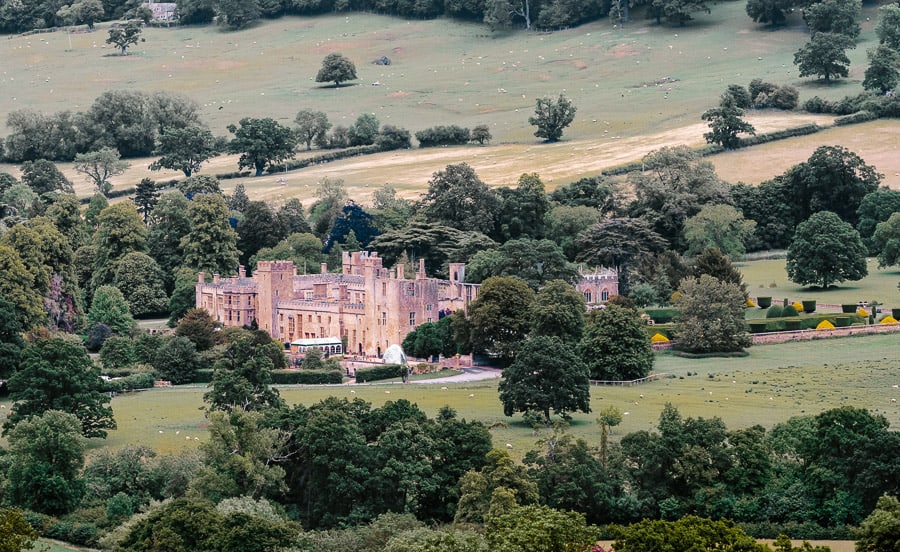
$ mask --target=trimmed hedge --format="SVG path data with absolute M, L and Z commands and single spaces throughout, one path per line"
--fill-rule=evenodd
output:
M 777 131 L 769 132 L 741 138 L 739 148 L 747 147 L 798 136 L 803 136 L 816 133 L 825 129 L 815 124 L 809 124 L 798 127 Z
M 143 372 L 145 373 L 139 373 L 113 380 L 104 381 L 102 388 L 103 392 L 121 392 L 133 390 L 153 388 L 156 377 L 154 373 Z
M 733 358 L 750 356 L 747 351 L 720 352 L 700 353 L 692 353 L 675 349 L 672 352 L 673 355 L 686 358 L 693 359 L 716 358 Z
M 281 385 L 294 384 L 317 385 L 320 384 L 341 384 L 343 381 L 343 373 L 339 370 L 272 370 L 273 384 L 283 384 Z
M 768 309 L 772 304 L 772 296 L 760 296 L 762 297 L 757 297 L 756 301 L 759 308 Z
M 447 145 L 463 145 L 468 143 L 472 137 L 469 129 L 455 125 L 446 126 L 440 125 L 414 133 L 420 148 L 433 147 Z
M 783 314 L 783 307 L 779 305 L 772 305 L 767 308 L 766 317 L 768 319 L 777 318 L 781 318 Z
M 804 300 L 801 302 L 804 313 L 810 314 L 815 312 L 817 308 L 817 304 L 816 300 Z
M 858 308 L 858 304 L 841 304 L 841 308 L 843 313 L 846 314 L 855 314 Z
M 212 381 L 214 370 L 212 369 L 199 369 L 195 371 L 195 375 L 193 381 L 195 383 L 211 383 Z
M 875 113 L 865 110 L 837 118 L 833 121 L 836 126 L 855 124 L 875 120 L 879 118 Z
M 657 309 L 645 309 L 644 312 L 657 324 L 667 324 L 677 319 L 680 314 L 679 309 L 671 308 L 659 308 Z
M 360 383 L 383 380 L 401 377 L 406 373 L 405 367 L 396 363 L 391 365 L 386 365 L 370 368 L 358 369 L 356 372 L 356 382 Z

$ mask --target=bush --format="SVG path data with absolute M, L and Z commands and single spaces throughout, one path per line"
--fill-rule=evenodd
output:
M 406 372 L 406 368 L 401 365 L 394 364 L 392 365 L 386 365 L 370 368 L 360 369 L 356 371 L 356 379 L 357 383 L 361 383 L 403 377 Z
M 411 147 L 410 134 L 408 130 L 390 125 L 384 125 L 375 139 L 375 145 L 383 151 L 388 151 L 400 149 L 407 149 Z
M 852 321 L 851 317 L 845 316 L 837 316 L 834 320 L 836 327 L 847 327 L 851 325 Z
M 816 300 L 805 300 L 801 302 L 803 309 L 804 313 L 810 314 L 816 311 L 817 305 Z
M 470 130 L 456 125 L 448 126 L 435 126 L 415 133 L 415 136 L 421 148 L 447 145 L 462 145 L 468 143 L 471 138 Z
M 343 380 L 343 375 L 341 371 L 337 370 L 272 370 L 272 380 L 274 384 L 279 384 L 283 385 L 296 384 L 314 385 L 323 384 L 341 384 Z
M 199 369 L 194 372 L 194 383 L 211 383 L 214 371 L 213 369 Z
M 756 301 L 759 308 L 766 308 L 766 309 L 770 307 L 772 303 L 772 298 L 770 297 L 757 297 Z
M 842 304 L 841 307 L 843 313 L 848 314 L 854 314 L 859 306 L 856 304 Z
M 792 110 L 797 107 L 799 100 L 799 93 L 797 89 L 791 86 L 785 85 L 777 88 L 773 93 L 769 94 L 769 102 L 771 107 L 784 110 Z
M 796 309 L 793 305 L 788 305 L 783 307 L 781 315 L 783 317 L 797 317 L 799 314 Z
M 751 333 L 762 333 L 767 331 L 767 322 L 750 322 L 749 325 Z
M 103 388 L 103 392 L 121 392 L 133 390 L 153 388 L 156 377 L 155 373 L 150 372 L 148 373 L 139 373 L 117 379 L 104 381 Z
M 766 318 L 779 318 L 783 316 L 783 307 L 779 305 L 771 305 L 767 310 L 766 314 Z M 796 315 L 796 312 L 793 314 Z
M 734 102 L 736 106 L 742 109 L 747 109 L 751 107 L 752 102 L 750 94 L 746 88 L 737 84 L 732 84 L 727 87 L 725 92 L 723 95 L 731 98 Z
M 784 320 L 784 327 L 786 331 L 794 331 L 801 330 L 802 325 L 800 318 Z
M 818 96 L 815 96 L 805 101 L 802 107 L 803 110 L 812 113 L 831 113 L 833 108 L 832 103 Z
M 878 117 L 876 113 L 864 110 L 863 111 L 859 111 L 852 114 L 836 118 L 833 123 L 837 126 L 855 124 L 878 119 Z

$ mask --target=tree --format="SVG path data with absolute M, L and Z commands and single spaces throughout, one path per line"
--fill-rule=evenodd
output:
M 28 185 L 34 192 L 40 196 L 46 193 L 55 192 L 60 192 L 66 194 L 74 194 L 74 190 L 71 183 L 52 161 L 42 159 L 34 161 L 27 161 L 21 166 L 22 176 L 22 183 Z
M 305 143 L 307 147 L 307 151 L 311 150 L 311 146 L 313 142 L 319 144 L 325 141 L 326 134 L 332 125 L 328 121 L 327 115 L 323 112 L 309 109 L 303 109 L 297 113 L 294 121 L 297 126 L 297 133 L 301 142 Z
M 378 136 L 380 123 L 375 115 L 370 113 L 363 113 L 357 117 L 355 121 L 348 130 L 348 138 L 350 146 L 361 146 L 373 144 Z
M 857 533 L 856 552 L 879 552 L 892 549 L 900 539 L 900 503 L 895 496 L 884 495 L 879 498 L 874 511 L 861 523 Z
M 537 127 L 534 135 L 548 142 L 558 142 L 562 136 L 563 130 L 573 122 L 577 108 L 567 97 L 561 94 L 556 101 L 548 97 L 536 99 L 535 115 L 528 119 L 529 124 Z
M 477 231 L 487 234 L 493 230 L 496 217 L 500 206 L 496 193 L 485 184 L 467 163 L 449 165 L 442 171 L 436 172 L 432 175 L 427 192 L 423 198 L 425 212 L 429 219 L 463 231 Z
M 867 55 L 869 59 L 869 65 L 866 70 L 863 85 L 864 89 L 884 94 L 894 89 L 900 81 L 900 71 L 897 70 L 900 65 L 900 53 L 892 48 L 884 45 L 880 45 L 874 49 L 867 50 Z
M 803 10 L 803 17 L 810 31 L 814 35 L 821 32 L 842 34 L 852 39 L 857 38 L 861 30 L 858 21 L 861 10 L 861 0 L 823 0 L 809 4 Z
M 649 339 L 643 328 L 643 322 L 634 310 L 614 305 L 608 305 L 603 309 L 591 311 L 582 337 L 577 347 L 577 353 L 588 368 L 591 379 L 621 381 L 628 381 L 646 377 L 652 368 L 655 360 Z
M 841 220 L 836 214 L 829 211 L 821 211 L 813 215 L 806 221 L 798 225 L 793 239 L 787 253 L 787 270 L 790 280 L 801 285 L 816 285 L 824 289 L 834 284 L 849 280 L 860 280 L 868 274 L 866 262 L 867 251 L 861 240 L 857 231 L 849 224 Z
M 123 295 L 128 304 L 131 314 L 136 317 L 163 313 L 167 311 L 168 298 L 164 287 L 165 283 L 164 273 L 154 259 L 145 253 L 133 251 L 120 258 L 115 264 L 115 277 L 113 283 L 118 289 L 123 291 Z
M 529 317 L 531 321 L 531 331 L 529 335 L 555 336 L 568 343 L 575 344 L 581 337 L 584 326 L 584 315 L 586 308 L 585 297 L 569 283 L 562 280 L 551 280 L 538 291 L 529 309 Z
M 260 411 L 272 407 L 278 407 L 284 404 L 277 390 L 270 387 L 274 365 L 270 355 L 271 347 L 257 343 L 253 336 L 243 333 L 227 344 L 222 358 L 215 363 L 213 376 L 209 391 L 204 396 L 204 401 L 208 403 L 210 411 L 219 410 L 227 412 L 242 410 L 247 412 Z M 283 347 L 276 344 L 279 354 L 283 360 Z
M 568 412 L 581 411 L 590 412 L 589 370 L 572 349 L 571 345 L 554 336 L 538 336 L 528 338 L 522 343 L 513 363 L 503 370 L 503 378 L 498 386 L 505 416 L 512 416 L 514 412 L 532 412 L 541 414 L 548 424 L 551 410 L 565 419 L 569 418 Z
M 800 77 L 811 76 L 821 76 L 827 84 L 833 78 L 848 77 L 850 61 L 845 52 L 855 46 L 853 39 L 844 34 L 824 32 L 819 32 L 812 35 L 811 40 L 794 54 L 794 64 L 799 66 Z
M 144 41 L 144 39 L 140 36 L 142 31 L 140 24 L 135 22 L 128 22 L 123 25 L 110 28 L 108 37 L 105 43 L 114 45 L 121 49 L 121 56 L 126 56 L 128 47 Z
M 157 262 L 164 274 L 164 285 L 168 294 L 174 287 L 175 270 L 183 264 L 184 251 L 181 245 L 181 239 L 189 233 L 191 222 L 188 214 L 191 202 L 180 193 L 176 191 L 171 191 L 161 195 L 153 210 L 154 224 L 150 227 L 147 238 L 148 246 L 148 252 Z
M 665 16 L 668 21 L 682 26 L 693 18 L 691 14 L 696 12 L 703 11 L 710 14 L 710 10 L 706 5 L 705 0 L 652 0 L 649 4 L 648 16 L 653 16 L 656 20 L 657 24 L 661 24 L 661 17 Z
M 156 182 L 148 178 L 143 178 L 135 189 L 135 195 L 132 199 L 145 224 L 149 224 L 151 215 L 159 199 L 161 192 L 161 187 L 156 184 Z
M 746 13 L 755 22 L 766 24 L 770 24 L 774 26 L 786 23 L 787 14 L 794 8 L 795 0 L 748 0 L 746 6 Z
M 27 346 L 23 352 L 19 370 L 9 381 L 10 397 L 16 403 L 4 426 L 4 435 L 23 421 L 41 415 L 51 410 L 58 410 L 75 416 L 79 421 L 80 432 L 86 437 L 106 437 L 106 429 L 116 429 L 116 423 L 112 416 L 113 412 L 109 406 L 110 398 L 103 393 L 99 367 L 94 365 L 83 347 L 60 338 L 50 338 L 37 341 Z
M 529 237 L 538 239 L 544 237 L 544 222 L 546 215 L 550 208 L 550 203 L 543 183 L 537 173 L 523 174 L 519 177 L 517 188 L 512 189 L 504 187 L 499 190 L 501 204 L 497 224 L 497 237 L 502 241 L 520 238 Z
M 233 30 L 239 30 L 247 27 L 259 19 L 261 13 L 261 9 L 259 0 L 217 0 L 213 5 L 218 23 Z
M 877 224 L 886 221 L 894 212 L 900 212 L 900 191 L 882 188 L 864 196 L 857 209 L 858 223 L 856 227 L 859 232 L 865 246 L 866 245 L 870 255 L 877 255 L 878 252 L 875 248 L 872 238 Z
M 241 153 L 238 165 L 242 168 L 246 167 L 255 169 L 255 176 L 261 176 L 266 167 L 271 167 L 287 159 L 291 159 L 295 157 L 296 136 L 290 128 L 282 125 L 270 118 L 243 118 L 239 121 L 240 127 L 231 124 L 227 127 L 230 132 L 235 135 L 229 146 L 231 153 Z
M 193 176 L 185 178 L 177 182 L 176 187 L 186 198 L 191 199 L 196 195 L 203 194 L 210 194 L 223 195 L 218 178 L 208 175 L 193 175 Z
M 756 225 L 755 221 L 745 219 L 739 211 L 730 205 L 710 205 L 703 207 L 697 214 L 685 220 L 684 231 L 685 241 L 688 246 L 687 255 L 694 256 L 711 247 L 715 247 L 732 259 L 736 260 L 741 258 L 746 251 L 745 243 L 752 237 Z
M 194 172 L 199 171 L 203 163 L 217 154 L 216 140 L 211 131 L 198 127 L 186 127 L 182 128 L 167 128 L 158 136 L 158 144 L 154 154 L 162 157 L 150 164 L 149 169 L 156 171 L 164 168 L 182 171 L 186 177 L 190 177 Z
M 877 190 L 883 176 L 856 154 L 841 146 L 819 146 L 806 162 L 796 165 L 787 171 L 782 178 L 790 195 L 789 200 L 798 222 L 805 220 L 818 211 L 833 211 L 843 220 L 852 224 L 857 224 L 857 212 L 864 197 Z
M 722 251 L 715 247 L 709 247 L 696 257 L 691 268 L 691 273 L 694 277 L 699 278 L 705 274 L 713 277 L 721 281 L 734 284 L 740 287 L 746 299 L 747 295 L 747 287 L 743 280 L 743 275 L 738 269 L 734 267 L 731 261 Z
M 175 331 L 176 335 L 180 337 L 186 337 L 195 345 L 197 350 L 201 352 L 209 350 L 219 341 L 218 337 L 218 333 L 221 329 L 221 324 L 215 321 L 209 313 L 205 309 L 199 308 L 190 308 L 180 320 Z
M 33 548 L 33 544 L 40 535 L 28 522 L 23 514 L 20 510 L 13 508 L 2 508 L 0 511 L 0 552 L 20 552 L 24 550 L 29 550 Z
M 188 213 L 191 225 L 189 233 L 181 238 L 180 246 L 184 251 L 184 265 L 193 269 L 211 274 L 232 274 L 238 265 L 239 252 L 237 245 L 238 235 L 230 226 L 228 220 L 228 209 L 222 196 L 217 194 L 203 194 L 192 199 Z
M 711 131 L 703 135 L 706 142 L 718 144 L 727 149 L 736 149 L 741 143 L 737 135 L 743 133 L 755 135 L 755 128 L 749 123 L 742 119 L 744 111 L 739 107 L 728 97 L 723 97 L 718 107 L 707 110 L 701 116 L 702 120 L 707 121 Z
M 381 233 L 375 226 L 372 215 L 365 211 L 362 207 L 352 200 L 348 200 L 346 204 L 340 209 L 340 215 L 335 218 L 332 227 L 324 241 L 323 252 L 329 252 L 335 244 L 342 243 L 346 244 L 348 237 L 352 234 L 358 241 L 360 248 L 366 248 L 371 241 Z
M 743 290 L 736 284 L 725 282 L 708 275 L 703 275 L 698 278 L 686 278 L 681 285 L 681 295 L 674 304 L 682 312 L 676 322 L 677 346 L 681 350 L 696 353 L 738 352 L 751 345 L 744 318 L 745 298 Z
M 472 332 L 471 337 L 473 346 L 477 352 L 491 352 L 496 353 L 507 359 L 513 358 L 530 328 L 527 312 L 533 300 L 534 293 L 523 280 L 511 276 L 506 277 L 493 277 L 486 280 L 480 289 L 477 299 L 470 304 L 468 314 Z
M 576 512 L 558 511 L 548 506 L 519 506 L 508 513 L 487 519 L 489 530 L 486 535 L 492 550 L 515 550 L 521 552 L 568 552 L 574 550 L 590 550 L 600 537 L 600 528 L 587 525 L 583 514 Z
M 603 266 L 614 268 L 618 274 L 620 295 L 627 295 L 629 291 L 629 273 L 644 255 L 664 250 L 666 246 L 665 240 L 651 228 L 649 223 L 642 219 L 630 218 L 612 218 L 600 222 L 590 227 L 578 237 L 577 246 L 579 252 L 578 259 L 596 266 Z
M 879 43 L 888 47 L 896 51 L 900 51 L 900 6 L 889 4 L 879 7 L 880 17 L 876 26 L 876 33 L 879 39 Z
M 21 325 L 16 318 L 15 306 L 0 295 L 0 378 L 5 380 L 12 376 L 18 368 L 21 352 L 25 348 L 25 343 L 21 335 Z
M 480 146 L 490 142 L 493 138 L 490 132 L 488 125 L 481 124 L 483 125 L 477 125 L 472 129 L 471 136 L 471 141 L 477 142 Z
M 118 288 L 110 285 L 102 285 L 95 290 L 87 318 L 88 326 L 92 327 L 98 324 L 104 324 L 118 335 L 127 335 L 136 325 L 123 294 Z
M 237 246 L 240 251 L 239 261 L 243 265 L 247 265 L 251 257 L 264 247 L 273 247 L 288 235 L 287 228 L 277 216 L 275 210 L 263 201 L 250 201 L 243 212 L 243 218 L 238 222 L 237 229 L 238 239 Z
M 84 485 L 79 473 L 84 463 L 85 442 L 81 435 L 81 423 L 73 414 L 51 409 L 34 418 L 23 420 L 9 433 L 10 461 L 7 473 L 7 491 L 10 502 L 24 508 L 52 515 L 57 515 L 70 512 L 78 506 L 84 493 Z
M 352 61 L 345 57 L 339 53 L 335 52 L 327 55 L 323 60 L 322 65 L 316 77 L 316 82 L 334 82 L 336 87 L 340 86 L 341 82 L 357 79 L 356 68 Z
M 894 212 L 887 221 L 877 224 L 873 237 L 874 247 L 878 253 L 877 257 L 879 262 L 878 269 L 894 265 L 900 264 L 900 212 Z
M 580 278 L 578 268 L 567 260 L 558 245 L 549 240 L 518 239 L 507 241 L 496 250 L 488 249 L 475 254 L 471 259 L 467 268 L 467 280 L 475 284 L 493 276 L 516 276 L 526 281 L 531 288 L 536 290 L 553 280 L 560 280 L 574 285 Z
M 43 323 L 45 319 L 41 293 L 36 289 L 33 274 L 29 272 L 16 250 L 12 247 L 0 244 L 0 297 L 13 304 L 16 320 L 23 328 L 27 329 Z
M 524 466 L 514 461 L 507 451 L 494 449 L 485 454 L 485 462 L 480 471 L 474 468 L 467 471 L 459 480 L 460 497 L 454 523 L 484 523 L 490 516 L 508 511 L 505 506 L 511 507 L 537 504 L 540 499 L 538 488 L 528 475 Z
M 129 202 L 120 202 L 105 208 L 97 218 L 97 228 L 94 234 L 94 243 L 96 247 L 93 264 L 93 272 L 91 279 L 90 292 L 102 285 L 113 283 L 115 277 L 116 265 L 121 258 L 132 252 L 144 252 L 147 247 L 147 231 L 133 203 Z
M 117 149 L 105 147 L 97 151 L 83 154 L 79 153 L 75 158 L 74 169 L 78 172 L 85 175 L 88 181 L 92 182 L 103 196 L 108 196 L 113 184 L 109 183 L 109 178 L 122 174 L 131 165 L 127 162 L 122 160 Z
M 755 539 L 747 534 L 731 520 L 715 521 L 695 516 L 687 516 L 675 521 L 653 520 L 648 519 L 626 526 L 614 525 L 610 526 L 610 531 L 616 539 L 613 545 L 616 552 L 667 552 L 680 543 L 688 542 L 698 550 L 717 550 L 721 549 L 748 552 L 767 552 L 768 546 L 757 543 Z

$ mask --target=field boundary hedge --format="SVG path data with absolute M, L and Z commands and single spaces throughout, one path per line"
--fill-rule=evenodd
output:
M 371 368 L 357 369 L 355 375 L 357 383 L 362 383 L 403 377 L 406 373 L 406 367 L 397 364 L 378 366 Z

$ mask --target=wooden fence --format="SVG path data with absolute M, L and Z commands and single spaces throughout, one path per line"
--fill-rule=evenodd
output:
M 638 385 L 661 379 L 670 377 L 670 373 L 653 373 L 646 377 L 633 380 L 625 381 L 597 380 L 589 380 L 591 385 L 595 385 L 599 386 L 603 385 L 610 386 L 629 386 Z

